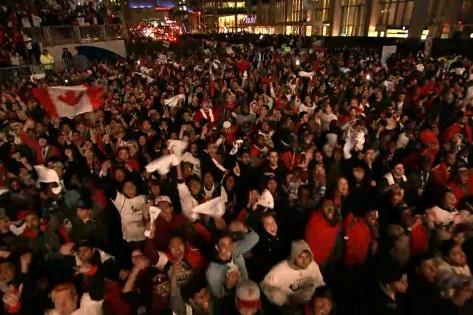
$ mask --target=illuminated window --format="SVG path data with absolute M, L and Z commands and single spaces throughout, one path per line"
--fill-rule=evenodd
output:
M 342 0 L 341 15 L 341 26 L 340 35 L 345 36 L 363 36 L 365 22 L 366 16 L 366 0 Z
M 222 8 L 245 8 L 245 2 L 243 1 L 236 2 L 236 7 L 234 1 L 231 1 L 227 2 L 222 2 L 219 7 Z
M 326 22 L 329 21 L 329 17 L 330 5 L 331 1 L 329 0 L 315 0 L 313 9 L 314 13 L 314 21 L 322 22 Z
M 386 28 L 401 28 L 410 24 L 410 22 L 414 5 L 414 0 L 380 0 L 380 12 L 377 25 Z
M 275 22 L 277 23 L 281 23 L 285 22 L 285 9 L 286 9 L 285 5 L 285 1 L 277 1 L 276 3 L 275 18 Z
M 312 32 L 315 35 L 321 35 L 325 36 L 329 34 L 330 22 L 330 6 L 331 0 L 315 0 L 313 8 L 313 16 L 312 18 L 316 25 Z

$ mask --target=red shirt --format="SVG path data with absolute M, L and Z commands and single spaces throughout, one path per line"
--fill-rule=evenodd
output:
M 370 245 L 372 240 L 372 236 L 371 231 L 369 227 L 364 220 L 359 218 L 355 218 L 351 213 L 344 219 L 344 229 L 346 237 L 346 245 L 345 262 L 346 266 L 353 266 L 362 264 L 366 261 L 368 254 Z
M 308 244 L 313 254 L 314 259 L 318 265 L 323 265 L 329 258 L 335 246 L 337 238 L 340 228 L 340 223 L 333 226 L 329 225 L 323 216 L 322 211 L 315 211 L 311 216 L 307 224 L 305 232 L 304 238 Z

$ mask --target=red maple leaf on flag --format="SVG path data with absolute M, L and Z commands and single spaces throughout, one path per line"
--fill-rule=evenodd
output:
M 84 94 L 84 92 L 81 92 L 77 94 L 76 93 L 72 91 L 69 91 L 64 94 L 59 96 L 58 99 L 59 100 L 64 103 L 70 106 L 74 106 L 78 104 Z

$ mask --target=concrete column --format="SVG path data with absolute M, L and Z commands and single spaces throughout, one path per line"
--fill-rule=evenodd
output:
M 378 21 L 380 13 L 380 5 L 379 0 L 372 0 L 371 3 L 371 9 L 372 10 L 368 11 L 369 18 L 367 26 L 367 31 L 365 35 L 366 36 L 368 36 L 369 32 L 372 32 L 376 30 L 376 28 Z
M 274 0 L 270 0 L 269 15 L 269 23 L 273 26 L 276 21 L 276 1 Z
M 332 2 L 333 6 L 332 13 L 333 11 L 331 25 L 332 23 L 332 36 L 338 36 L 340 35 L 341 17 L 341 0 L 333 0 Z
M 469 5 L 469 7 L 467 7 L 465 12 L 463 12 L 463 18 L 462 20 L 464 25 L 463 30 L 463 37 L 469 38 L 471 33 L 473 33 L 473 3 L 472 1 Z
M 429 9 L 430 0 L 414 0 L 414 6 L 410 23 L 409 28 L 409 38 L 416 38 L 420 39 L 423 31 L 428 25 L 429 19 L 429 12 L 428 7 Z
M 445 24 L 446 23 L 450 24 L 450 30 L 449 39 L 453 34 L 453 33 L 459 30 L 459 28 L 457 22 L 461 19 L 460 12 L 460 8 L 462 4 L 462 0 L 449 0 L 444 10 L 444 14 L 443 19 Z
M 375 2 L 378 2 L 378 0 L 367 0 L 365 5 L 364 20 L 364 25 L 361 36 L 367 36 L 368 34 L 369 29 L 372 17 L 373 14 L 377 14 L 374 11 L 373 6 Z

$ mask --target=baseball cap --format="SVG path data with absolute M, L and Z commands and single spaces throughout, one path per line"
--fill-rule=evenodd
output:
M 159 196 L 155 199 L 155 203 L 156 205 L 161 202 L 166 202 L 170 204 L 171 206 L 172 204 L 172 203 L 169 197 L 167 196 Z

